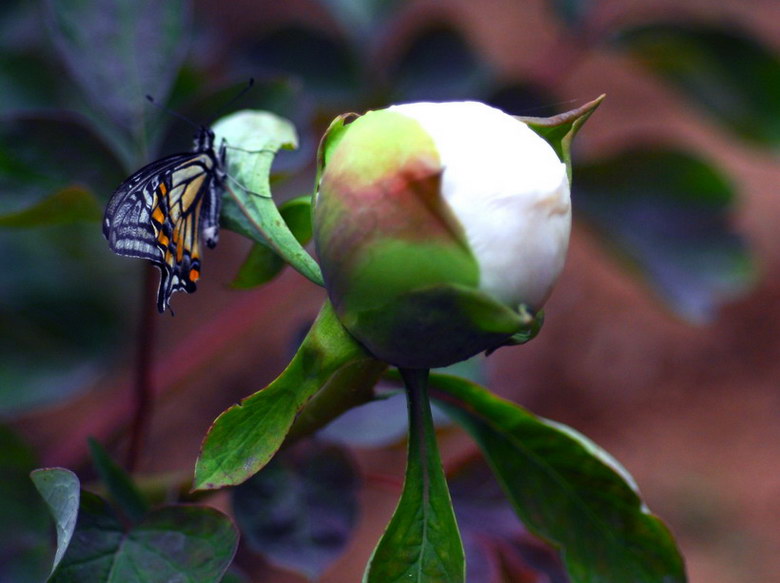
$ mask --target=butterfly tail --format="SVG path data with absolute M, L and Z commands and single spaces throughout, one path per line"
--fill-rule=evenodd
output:
M 157 308 L 159 313 L 164 313 L 169 308 L 170 302 L 170 297 L 173 292 L 173 275 L 170 269 L 166 266 L 157 265 L 160 271 L 160 280 L 157 297 Z

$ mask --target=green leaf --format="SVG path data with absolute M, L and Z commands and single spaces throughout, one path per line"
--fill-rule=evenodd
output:
M 284 202 L 279 208 L 280 212 L 286 223 L 300 244 L 306 244 L 311 239 L 312 235 L 311 206 L 312 206 L 311 195 L 304 195 Z
M 252 288 L 261 285 L 270 281 L 280 273 L 286 264 L 268 245 L 258 243 L 253 246 L 231 285 L 235 288 L 242 289 Z M 306 245 L 312 236 L 311 211 L 311 196 L 307 195 L 284 202 L 279 208 L 280 213 L 286 224 L 298 242 L 302 245 Z
M 583 125 L 604 99 L 606 95 L 602 95 L 594 100 L 576 109 L 546 118 L 522 116 L 514 116 L 519 120 L 528 124 L 530 128 L 547 141 L 553 148 L 558 156 L 566 165 L 569 182 L 572 183 L 571 147 L 573 139 Z
M 390 583 L 403 581 L 422 583 L 456 583 L 465 581 L 465 562 L 463 549 L 438 451 L 427 391 L 427 369 L 401 370 L 407 388 L 409 415 L 408 461 L 402 494 L 392 518 L 372 555 L 363 579 L 364 583 Z
M 77 476 L 71 471 L 61 468 L 34 470 L 31 474 L 31 478 L 39 492 L 48 506 L 55 521 L 57 536 L 57 547 L 52 569 L 53 573 L 63 558 L 72 538 L 76 528 L 79 508 L 79 493 L 80 483 Z
M 731 210 L 736 197 L 732 187 L 720 172 L 687 152 L 655 147 L 647 149 L 636 147 L 617 156 L 576 167 L 577 185 L 574 208 L 593 224 L 604 241 L 639 268 L 655 291 L 679 314 L 694 322 L 710 322 L 720 305 L 737 297 L 748 289 L 755 279 L 755 271 L 744 240 L 734 232 L 731 222 Z
M 37 467 L 34 451 L 7 427 L 0 425 L 0 502 L 0 581 L 8 583 L 45 580 L 52 560 L 50 521 L 46 505 L 36 491 L 30 480 L 30 473 Z
M 282 272 L 286 264 L 280 257 L 266 246 L 261 244 L 254 244 L 251 248 L 230 286 L 236 289 L 251 289 L 272 281 L 276 277 Z
M 346 331 L 336 317 L 330 304 L 326 302 L 319 315 L 290 364 L 269 386 L 228 409 L 217 418 L 205 438 L 195 470 L 194 489 L 211 489 L 242 483 L 266 465 L 281 445 L 298 413 L 310 398 L 342 370 L 363 363 L 375 362 Z
M 227 160 L 228 186 L 223 200 L 222 221 L 226 227 L 249 237 L 259 243 L 268 245 L 281 257 L 303 275 L 318 285 L 323 285 L 321 272 L 316 262 L 305 250 L 283 219 L 272 197 L 269 178 L 274 155 L 282 148 L 292 149 L 297 147 L 297 136 L 294 128 L 290 122 L 271 113 L 260 111 L 240 111 L 218 121 L 213 127 L 218 142 L 225 140 L 228 146 Z
M 47 4 L 51 39 L 73 78 L 91 102 L 127 131 L 137 146 L 154 127 L 146 127 L 147 113 L 160 114 L 155 110 L 150 110 L 145 95 L 150 94 L 159 102 L 164 102 L 170 91 L 187 48 L 185 37 L 189 22 L 189 3 L 185 0 L 171 0 L 164 2 L 149 0 L 49 0 Z M 138 162 L 130 158 L 127 162 Z
M 0 215 L 0 228 L 30 228 L 54 224 L 64 224 L 81 221 L 90 222 L 99 222 L 102 216 L 102 209 L 92 193 L 85 188 L 74 186 L 59 191 L 23 210 L 13 213 Z
M 640 63 L 672 84 L 695 105 L 710 114 L 714 119 L 736 135 L 758 145 L 776 147 L 780 144 L 780 58 L 753 36 L 728 28 L 719 28 L 698 24 L 683 24 L 658 22 L 623 31 L 616 39 L 615 46 L 628 50 Z
M 112 498 L 131 521 L 138 522 L 148 512 L 148 504 L 130 477 L 109 455 L 99 442 L 90 437 L 88 443 L 94 466 L 102 481 L 107 487 Z
M 560 547 L 572 583 L 608 583 L 627 581 L 634 583 L 683 583 L 686 579 L 682 559 L 671 535 L 663 523 L 648 510 L 640 498 L 633 480 L 614 459 L 585 437 L 565 426 L 539 418 L 477 385 L 456 377 L 433 375 L 431 381 L 437 403 L 472 435 L 479 445 L 520 518 L 531 531 Z
M 358 477 L 356 469 L 346 450 L 338 446 L 306 441 L 284 450 L 251 479 L 231 491 L 234 514 L 247 546 L 255 552 L 263 554 L 271 563 L 293 571 L 303 573 L 310 579 L 316 580 L 341 553 L 348 543 L 357 518 L 358 506 Z
M 52 583 L 123 583 L 133 581 L 152 583 L 219 581 L 227 569 L 236 551 L 239 534 L 228 517 L 212 508 L 200 506 L 167 506 L 150 512 L 142 522 L 126 531 L 105 501 L 90 492 L 82 492 L 75 534 L 65 555 L 49 580 Z

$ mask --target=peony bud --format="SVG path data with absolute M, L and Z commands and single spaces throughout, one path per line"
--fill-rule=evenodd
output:
M 564 265 L 571 224 L 571 209 L 567 169 L 552 146 L 521 120 L 478 102 L 412 103 L 335 120 L 321 144 L 319 185 L 314 208 L 314 238 L 329 296 L 342 323 L 376 357 L 398 366 L 417 369 L 444 366 L 511 342 L 534 326 L 533 314 L 542 307 Z

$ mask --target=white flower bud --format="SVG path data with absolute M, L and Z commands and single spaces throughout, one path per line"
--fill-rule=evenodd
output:
M 497 109 L 478 102 L 452 102 L 448 103 L 416 103 L 393 106 L 389 109 L 415 119 L 433 139 L 443 170 L 441 194 L 463 227 L 470 247 L 479 265 L 479 289 L 514 308 L 522 304 L 538 310 L 549 294 L 564 265 L 571 224 L 571 205 L 566 167 L 549 144 L 522 122 Z
M 567 163 L 569 141 L 602 98 L 581 108 L 550 119 L 527 118 L 528 123 L 478 102 L 416 103 L 393 106 L 358 116 L 342 116 L 333 122 L 322 142 L 320 153 L 321 173 L 314 208 L 314 238 L 329 296 L 343 325 L 377 357 L 399 367 L 420 368 L 443 366 L 499 346 L 527 341 L 538 331 L 539 322 L 530 317 L 543 305 L 563 267 L 571 228 L 571 208 Z M 557 150 L 537 132 L 553 140 Z

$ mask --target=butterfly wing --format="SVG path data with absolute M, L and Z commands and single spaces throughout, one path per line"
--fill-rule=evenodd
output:
M 157 305 L 161 313 L 169 306 L 170 295 L 177 291 L 194 292 L 201 271 L 200 254 L 200 239 L 202 230 L 209 233 L 208 245 L 213 247 L 216 243 L 221 192 L 216 158 L 211 150 L 165 157 L 144 167 L 121 184 L 109 201 L 104 218 L 103 231 L 112 250 L 118 254 L 151 260 L 160 270 L 161 274 Z

